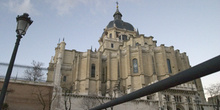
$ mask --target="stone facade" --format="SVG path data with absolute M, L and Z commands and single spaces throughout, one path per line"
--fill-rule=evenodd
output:
M 54 82 L 55 86 L 65 89 L 71 89 L 71 93 L 78 95 L 99 96 L 115 98 L 125 94 L 128 94 L 156 82 L 190 68 L 189 59 L 185 52 L 181 54 L 179 50 L 175 50 L 173 46 L 168 47 L 163 44 L 157 47 L 157 41 L 151 36 L 146 36 L 140 33 L 130 24 L 122 20 L 122 15 L 117 8 L 115 14 L 113 15 L 114 19 L 107 25 L 99 40 L 100 46 L 98 50 L 94 50 L 90 49 L 85 52 L 80 52 L 76 50 L 69 50 L 65 48 L 66 43 L 63 41 L 56 46 L 55 50 L 55 54 L 52 58 L 49 64 L 47 82 Z M 159 108 L 164 108 L 168 110 L 196 110 L 195 98 L 195 94 L 199 94 L 200 100 L 205 103 L 204 91 L 203 90 L 201 80 L 198 79 L 181 85 L 141 98 L 142 100 L 157 101 Z

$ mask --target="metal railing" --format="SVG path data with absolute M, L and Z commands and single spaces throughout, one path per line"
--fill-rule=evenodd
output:
M 98 106 L 91 109 L 89 110 L 99 110 L 114 106 L 120 104 L 136 99 L 147 95 L 167 89 L 171 87 L 178 86 L 176 85 L 182 84 L 195 79 L 211 74 L 220 70 L 220 55 L 218 56 L 213 58 L 195 66 L 179 73 L 175 75 L 160 81 L 145 87 L 136 91 L 113 100 Z
M 28 69 L 26 68 L 33 68 L 33 66 L 29 66 L 25 65 L 14 64 L 14 67 L 24 68 Z M 7 63 L 0 62 L 0 65 L 7 66 L 7 68 L 9 64 Z M 48 69 L 44 67 L 40 68 L 43 70 L 47 70 Z
M 23 65 L 18 64 L 14 64 L 11 77 L 9 78 L 12 80 L 28 80 L 25 76 L 25 70 L 33 68 L 33 66 Z M 5 78 L 5 74 L 7 69 L 9 65 L 8 63 L 0 62 L 0 79 L 4 79 Z M 41 78 L 43 79 L 38 82 L 46 82 L 46 76 L 47 78 L 46 73 L 48 72 L 47 68 L 43 67 L 41 67 L 42 73 L 45 75 Z

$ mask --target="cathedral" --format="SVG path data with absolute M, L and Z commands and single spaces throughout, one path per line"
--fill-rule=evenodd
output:
M 169 77 L 189 68 L 190 68 L 190 65 L 188 57 L 185 52 L 181 54 L 179 50 L 175 50 L 173 46 L 157 45 L 157 41 L 151 36 L 145 36 L 144 34 L 140 34 L 138 30 L 130 23 L 123 21 L 122 14 L 119 10 L 118 5 L 117 5 L 115 13 L 113 15 L 113 20 L 108 23 L 98 41 L 100 45 L 97 50 L 88 49 L 86 52 L 81 52 L 73 49 L 71 50 L 65 48 L 65 41 L 58 43 L 55 49 L 55 54 L 52 58 L 49 64 L 47 82 L 53 82 L 55 87 L 59 88 L 58 90 L 62 92 L 67 89 L 75 96 L 80 96 L 84 97 L 89 96 L 106 98 L 106 100 L 119 97 L 130 93 L 154 83 Z M 201 81 L 202 80 L 199 79 L 170 88 L 164 91 L 161 91 L 136 100 L 152 103 L 154 104 L 143 104 L 143 110 L 148 107 L 151 110 L 201 110 L 206 109 L 204 93 Z M 115 110 L 122 110 L 123 103 L 120 105 L 115 107 Z M 59 100 L 62 100 L 63 95 L 61 95 Z M 127 107 L 128 110 L 134 110 L 131 108 Z M 195 100 L 200 101 L 197 104 Z M 128 104 L 123 106 L 129 106 Z

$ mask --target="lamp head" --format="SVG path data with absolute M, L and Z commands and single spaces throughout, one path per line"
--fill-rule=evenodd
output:
M 27 30 L 32 23 L 33 22 L 30 17 L 27 16 L 30 16 L 26 13 L 24 13 L 24 14 L 20 16 L 18 15 L 16 19 L 17 20 L 17 24 L 16 33 L 19 35 L 25 35 Z

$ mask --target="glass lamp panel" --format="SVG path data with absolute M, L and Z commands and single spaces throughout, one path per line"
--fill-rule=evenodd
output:
M 18 20 L 17 29 L 17 34 L 21 35 L 25 35 L 27 30 L 29 26 L 29 23 L 27 21 L 23 20 Z
M 17 23 L 17 34 L 22 35 L 23 35 L 25 34 L 24 30 L 25 32 L 26 22 L 27 21 L 22 20 L 18 20 Z
M 30 25 L 29 23 L 26 23 L 25 32 L 26 33 Z

